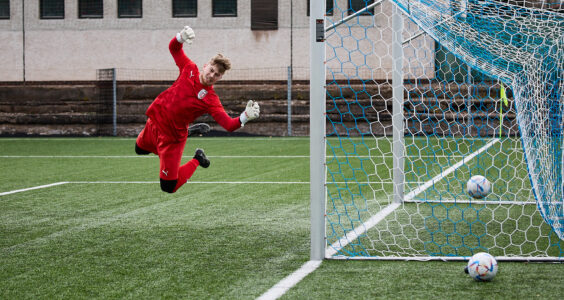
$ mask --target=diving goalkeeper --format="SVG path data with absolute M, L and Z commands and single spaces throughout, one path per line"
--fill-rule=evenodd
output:
M 140 155 L 153 153 L 159 156 L 160 162 L 159 176 L 161 189 L 169 193 L 174 193 L 192 176 L 198 166 L 205 168 L 209 167 L 210 163 L 202 149 L 196 149 L 194 157 L 185 164 L 181 166 L 181 159 L 188 135 L 188 127 L 195 119 L 204 114 L 210 114 L 218 124 L 230 132 L 240 128 L 247 122 L 259 117 L 260 109 L 258 103 L 249 100 L 245 110 L 237 118 L 231 118 L 225 111 L 218 96 L 212 86 L 221 79 L 225 72 L 231 68 L 231 64 L 228 58 L 218 54 L 203 66 L 201 73 L 196 64 L 187 57 L 182 48 L 184 43 L 191 44 L 195 36 L 193 29 L 186 25 L 169 43 L 169 49 L 180 72 L 179 76 L 173 85 L 159 95 L 152 103 L 146 111 L 148 119 L 144 128 L 137 137 L 135 148 L 136 153 Z

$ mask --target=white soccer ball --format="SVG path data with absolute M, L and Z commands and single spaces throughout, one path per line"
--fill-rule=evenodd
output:
M 468 180 L 467 185 L 467 193 L 472 197 L 478 199 L 484 198 L 486 196 L 491 192 L 491 184 L 484 176 L 478 175 L 474 175 Z
M 467 266 L 468 275 L 477 281 L 489 281 L 493 279 L 496 275 L 498 271 L 498 265 L 496 260 L 493 256 L 489 254 L 484 252 L 480 252 L 472 256 L 469 260 Z

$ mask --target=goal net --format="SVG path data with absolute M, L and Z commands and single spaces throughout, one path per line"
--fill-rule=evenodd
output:
M 513 5 L 511 1 L 348 1 L 334 0 L 323 18 L 324 63 L 316 66 L 323 68 L 325 100 L 324 123 L 312 124 L 312 137 L 317 130 L 324 130 L 325 170 L 323 205 L 324 258 L 401 259 L 464 259 L 478 252 L 488 252 L 502 260 L 564 260 L 564 221 L 563 142 L 564 14 L 559 1 L 519 1 L 521 5 Z M 482 199 L 474 199 L 466 193 L 466 183 L 472 175 L 484 175 L 492 184 L 492 192 Z

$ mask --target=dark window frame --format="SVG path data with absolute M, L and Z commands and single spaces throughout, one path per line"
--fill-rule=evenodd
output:
M 142 18 L 143 16 L 143 1 L 141 0 L 136 0 L 134 1 L 139 1 L 140 5 L 139 15 L 128 15 L 123 12 L 120 11 L 121 5 L 120 7 L 120 2 L 126 0 L 117 0 L 117 12 L 118 18 Z
M 328 16 L 333 16 L 334 12 L 334 1 L 337 1 L 335 0 L 326 0 L 326 11 L 325 15 Z M 307 0 L 307 9 L 306 7 L 307 12 L 306 14 L 309 18 L 310 14 L 310 0 Z
M 351 15 L 364 8 L 365 7 L 374 3 L 374 0 L 366 0 L 366 5 L 359 9 L 355 10 L 354 11 L 352 5 L 354 0 L 349 0 L 348 3 L 348 10 L 347 8 L 348 15 Z M 372 8 L 367 11 L 366 11 L 359 15 L 360 16 L 373 16 L 374 14 L 374 7 L 372 7 Z M 361 2 L 365 3 L 365 0 L 357 0 L 355 1 Z
M 251 30 L 278 30 L 279 25 L 278 14 L 278 0 L 251 0 Z M 257 15 L 254 13 L 253 9 L 257 9 L 257 7 L 264 8 L 264 2 L 268 2 L 270 4 L 275 4 L 271 7 L 276 11 L 269 15 L 273 16 L 272 23 L 267 24 L 263 22 L 267 18 L 263 18 L 262 22 L 256 19 Z
M 193 14 L 189 14 L 177 13 L 175 11 L 175 3 L 178 1 L 182 1 L 180 0 L 172 0 L 172 17 L 174 18 L 193 17 L 197 17 L 198 7 L 198 2 L 197 0 L 193 0 L 193 1 L 195 5 L 195 10 Z M 187 1 L 191 1 L 189 0 L 184 0 Z
M 86 0 L 78 0 L 78 15 L 79 19 L 98 19 L 103 18 L 104 12 L 104 5 L 103 0 L 97 0 L 100 2 L 101 6 L 100 8 L 101 8 L 100 14 L 83 14 L 82 9 L 83 8 L 82 6 Z M 91 1 L 93 0 L 89 0 Z
M 61 15 L 57 15 L 51 16 L 45 15 L 44 6 L 44 2 L 49 0 L 40 0 L 40 19 L 64 19 L 65 17 L 65 9 L 64 0 L 59 0 L 62 4 L 62 8 Z
M 237 0 L 234 0 L 235 8 L 235 13 L 233 14 L 216 14 L 215 11 L 216 0 L 212 0 L 212 17 L 237 17 L 238 15 L 238 13 Z
M 7 4 L 7 15 L 0 15 L 0 19 L 5 19 L 3 20 L 10 19 L 10 14 L 11 16 L 10 9 L 10 0 L 3 0 L 2 3 Z

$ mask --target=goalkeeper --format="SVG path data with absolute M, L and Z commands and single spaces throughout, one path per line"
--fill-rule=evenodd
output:
M 230 132 L 240 128 L 248 121 L 258 118 L 260 111 L 258 103 L 249 99 L 245 111 L 239 116 L 233 119 L 226 113 L 213 86 L 231 66 L 229 59 L 220 54 L 217 55 L 205 64 L 201 73 L 193 61 L 188 58 L 182 48 L 184 42 L 191 44 L 195 36 L 194 31 L 187 25 L 169 42 L 169 49 L 180 72 L 176 81 L 156 98 L 149 107 L 146 112 L 148 119 L 144 128 L 137 137 L 135 148 L 136 153 L 141 155 L 153 153 L 159 156 L 160 162 L 159 176 L 161 189 L 169 193 L 174 193 L 192 176 L 198 166 L 205 168 L 209 167 L 210 163 L 202 149 L 196 149 L 194 158 L 181 166 L 181 159 L 188 135 L 188 127 L 195 119 L 204 114 L 210 114 L 218 124 Z

